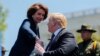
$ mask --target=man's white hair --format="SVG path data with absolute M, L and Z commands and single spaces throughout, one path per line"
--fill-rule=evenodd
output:
M 51 13 L 50 15 L 49 13 L 49 18 L 56 22 L 58 22 L 58 23 L 62 28 L 66 28 L 67 26 L 67 18 L 61 13 Z

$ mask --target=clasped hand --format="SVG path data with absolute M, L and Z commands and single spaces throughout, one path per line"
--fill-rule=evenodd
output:
M 36 41 L 35 48 L 38 52 L 38 54 L 43 55 L 43 54 L 45 51 L 45 50 L 42 45 L 43 45 L 43 42 L 39 39 L 37 40 Z

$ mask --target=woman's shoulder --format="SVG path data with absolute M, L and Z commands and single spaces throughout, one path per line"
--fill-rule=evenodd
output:
M 29 19 L 24 19 L 23 22 L 29 22 Z
M 22 25 L 26 23 L 27 22 L 29 22 L 29 19 L 24 19 L 22 23 Z
M 24 19 L 21 25 L 22 26 L 24 26 L 27 22 L 29 25 L 29 20 L 28 19 Z

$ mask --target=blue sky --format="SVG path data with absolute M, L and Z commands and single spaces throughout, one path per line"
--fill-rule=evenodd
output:
M 8 11 L 7 21 L 6 19 L 7 26 L 8 25 L 4 35 L 5 39 L 4 38 L 4 43 L 3 43 L 5 47 L 8 51 L 6 54 L 6 56 L 8 56 L 8 54 L 10 50 L 10 49 L 14 43 L 17 37 L 18 30 L 20 26 L 20 25 L 25 18 L 26 18 L 26 14 L 27 10 L 29 7 L 30 6 L 35 3 L 39 2 L 47 6 L 48 6 L 49 10 L 50 13 L 54 12 L 67 13 L 75 12 L 84 10 L 96 8 L 100 8 L 100 0 L 1 0 L 2 5 L 7 9 L 8 9 L 9 13 Z

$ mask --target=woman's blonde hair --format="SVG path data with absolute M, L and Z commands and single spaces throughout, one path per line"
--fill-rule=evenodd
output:
M 67 26 L 67 19 L 63 14 L 59 13 L 53 13 L 51 14 L 50 15 L 50 20 L 51 18 L 53 22 L 59 24 L 60 27 L 62 28 L 66 28 Z

